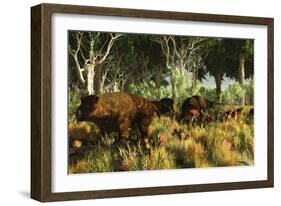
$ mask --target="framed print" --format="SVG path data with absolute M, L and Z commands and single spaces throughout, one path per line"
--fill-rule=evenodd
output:
M 43 4 L 31 7 L 31 197 L 42 202 L 146 195 L 152 195 L 273 187 L 274 181 L 273 102 L 273 19 L 269 18 L 143 10 L 50 4 Z

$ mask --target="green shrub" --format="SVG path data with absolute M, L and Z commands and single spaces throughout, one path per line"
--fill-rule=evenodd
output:
M 75 114 L 76 110 L 80 103 L 80 98 L 86 94 L 85 90 L 81 89 L 80 89 L 77 87 L 73 87 L 73 88 L 69 90 L 68 97 L 68 118 L 70 119 Z
M 150 82 L 145 82 L 137 84 L 131 84 L 129 87 L 130 93 L 142 96 L 152 100 L 160 99 L 166 97 L 171 97 L 171 89 L 167 86 L 163 86 L 162 84 L 160 88 L 156 88 L 154 81 L 148 81 Z
M 92 172 L 90 173 L 97 172 L 110 172 L 114 171 L 113 165 L 114 166 L 113 162 L 114 160 L 112 152 L 110 149 L 106 150 L 105 149 L 101 147 L 97 147 L 94 151 L 90 152 L 87 158 L 87 163 L 88 167 L 87 172 Z

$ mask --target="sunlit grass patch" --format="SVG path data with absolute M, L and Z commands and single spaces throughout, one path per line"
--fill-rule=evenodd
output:
M 171 169 L 175 168 L 173 156 L 169 153 L 162 147 L 158 148 L 153 148 L 148 152 L 150 153 L 143 151 L 139 143 L 138 146 L 131 146 L 127 145 L 127 147 L 119 148 L 119 153 L 121 161 L 121 170 L 126 170 L 130 171 L 139 170 L 146 170 L 165 169 Z
M 87 153 L 85 153 L 83 158 L 78 160 L 69 166 L 69 173 L 96 172 L 129 171 L 187 168 L 197 168 L 227 166 L 252 165 L 254 162 L 254 151 L 253 124 L 247 124 L 243 118 L 239 120 L 231 120 L 227 122 L 215 121 L 204 126 L 196 125 L 192 127 L 188 125 L 176 122 L 168 117 L 161 117 L 160 119 L 155 118 L 150 126 L 151 136 L 149 149 L 143 147 L 139 133 L 137 132 L 132 133 L 130 139 L 126 145 L 120 146 L 114 142 L 118 134 L 112 134 L 105 137 L 99 137 L 99 141 L 93 145 L 91 150 Z M 85 138 L 92 138 L 99 135 L 95 129 L 89 124 L 80 124 L 75 123 L 68 125 L 71 131 L 73 136 L 79 136 Z
M 96 147 L 91 150 L 93 151 L 88 152 L 84 159 L 80 160 L 79 160 L 69 168 L 69 173 L 80 173 L 84 172 L 85 173 L 104 172 L 110 172 L 114 171 L 114 154 L 110 149 L 106 149 L 99 146 Z

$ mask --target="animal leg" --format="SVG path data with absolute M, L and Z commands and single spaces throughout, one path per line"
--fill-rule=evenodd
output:
M 127 119 L 125 119 L 120 123 L 119 128 L 119 133 L 118 131 L 119 135 L 118 134 L 119 138 L 119 143 L 124 144 L 127 142 L 128 142 L 130 129 L 131 124 L 129 120 Z
M 149 142 L 150 134 L 149 127 L 152 120 L 152 118 L 151 117 L 148 117 L 141 119 L 139 123 L 139 128 L 142 138 L 144 146 L 147 148 L 149 147 Z

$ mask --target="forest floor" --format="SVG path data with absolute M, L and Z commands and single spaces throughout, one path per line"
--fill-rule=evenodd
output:
M 84 122 L 78 122 L 73 118 L 69 122 L 69 146 L 68 171 L 70 174 L 77 173 L 111 172 L 116 171 L 154 170 L 167 169 L 190 168 L 222 167 L 223 166 L 242 166 L 254 164 L 254 126 L 253 121 L 247 121 L 247 115 L 250 107 L 245 107 L 242 114 L 238 119 L 225 122 L 219 121 L 214 121 L 205 125 L 195 125 L 191 126 L 186 124 L 180 123 L 167 117 L 155 118 L 150 127 L 152 134 L 149 149 L 145 149 L 140 142 L 139 133 L 131 134 L 131 140 L 125 145 L 119 146 L 113 142 L 117 134 L 112 134 L 107 137 L 101 137 L 98 129 L 92 123 Z

